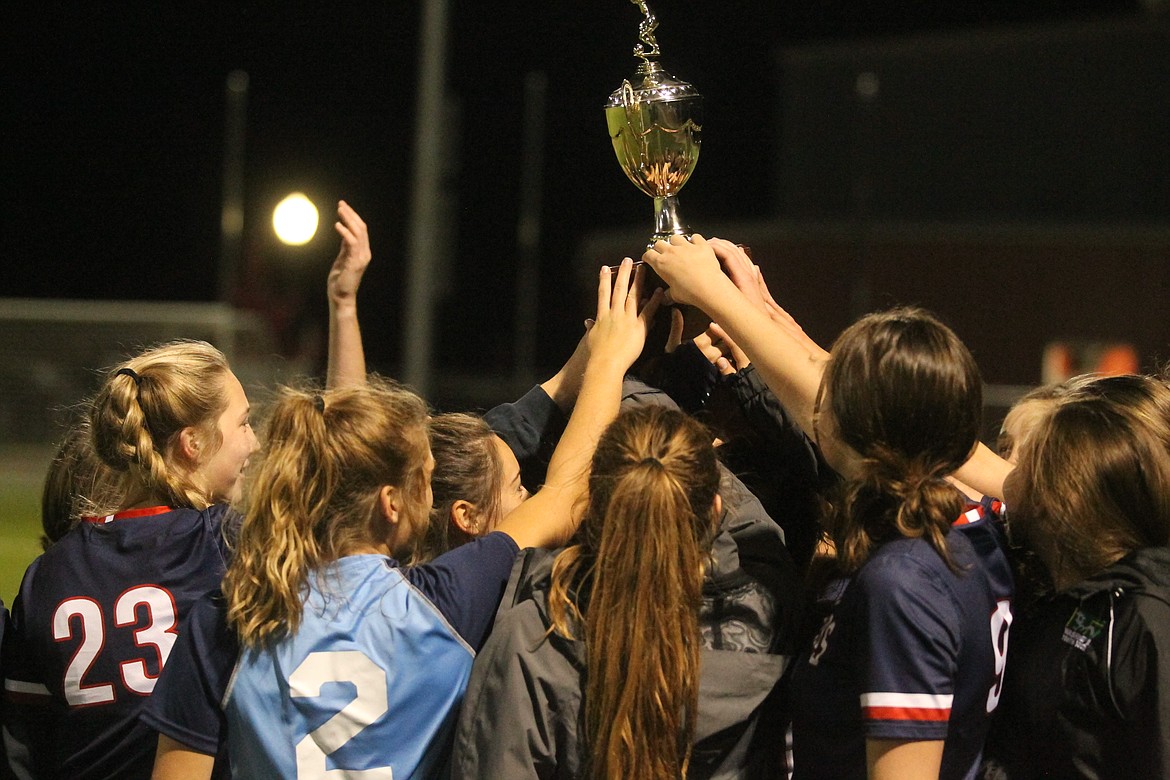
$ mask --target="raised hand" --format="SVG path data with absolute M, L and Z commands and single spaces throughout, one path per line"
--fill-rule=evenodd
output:
M 329 335 L 326 385 L 330 388 L 364 384 L 367 380 L 364 353 L 357 311 L 357 295 L 362 277 L 372 258 L 366 224 L 346 201 L 338 201 L 338 220 L 334 226 L 341 238 L 340 249 L 327 277 L 327 295 L 329 306 Z
M 744 296 L 754 307 L 768 315 L 770 319 L 803 344 L 811 356 L 822 358 L 827 357 L 827 353 L 807 336 L 792 316 L 776 302 L 767 285 L 760 269 L 739 245 L 724 239 L 712 238 L 709 242 L 727 275 Z
M 602 268 L 599 277 L 596 321 L 587 335 L 591 363 L 596 360 L 608 360 L 619 365 L 623 372 L 636 360 L 643 348 L 648 331 L 662 299 L 662 292 L 658 290 L 644 303 L 640 300 L 645 271 L 641 266 L 634 273 L 632 260 L 626 257 L 615 274 L 607 267 Z
M 608 268 L 602 268 L 599 277 L 596 319 L 579 347 L 587 357 L 579 395 L 564 432 L 551 458 L 544 487 L 508 515 L 496 529 L 512 536 L 519 546 L 555 546 L 563 544 L 571 537 L 580 521 L 580 499 L 586 490 L 590 459 L 603 430 L 617 415 L 620 404 L 623 374 L 640 353 L 663 294 L 658 289 L 644 304 L 639 300 L 643 273 L 632 273 L 632 261 L 627 257 L 615 274 Z
M 589 332 L 594 324 L 594 319 L 587 319 L 584 323 L 585 331 L 569 358 L 555 375 L 540 385 L 565 415 L 570 413 L 577 399 L 583 380 L 590 353 Z
M 727 276 L 752 304 L 760 310 L 766 310 L 766 300 L 760 287 L 762 278 L 758 268 L 740 245 L 722 238 L 711 238 L 708 243 L 721 264 Z
M 338 203 L 338 220 L 334 226 L 341 239 L 339 252 L 328 275 L 327 291 L 330 304 L 335 306 L 340 305 L 356 304 L 356 298 L 362 277 L 372 258 L 367 228 L 365 223 L 349 204 L 343 200 Z
M 750 366 L 751 361 L 743 351 L 726 333 L 717 323 L 712 323 L 706 331 L 695 339 L 695 343 L 704 354 L 722 375 L 731 375 Z
M 751 361 L 747 356 L 716 322 L 711 324 L 707 329 L 690 341 L 704 358 L 715 367 L 721 375 L 730 375 L 749 366 Z M 671 310 L 672 323 L 665 347 L 666 354 L 674 353 L 682 344 L 684 321 L 681 311 L 676 308 Z
M 670 287 L 669 294 L 671 300 L 676 303 L 695 305 L 707 313 L 711 313 L 706 304 L 726 289 L 729 281 L 722 271 L 714 250 L 700 234 L 694 234 L 689 240 L 681 236 L 672 236 L 669 242 L 660 240 L 645 251 L 642 257 Z

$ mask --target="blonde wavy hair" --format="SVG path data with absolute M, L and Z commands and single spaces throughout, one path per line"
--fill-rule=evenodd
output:
M 223 582 L 229 621 L 246 647 L 264 646 L 295 632 L 300 624 L 309 573 L 360 549 L 386 544 L 390 528 L 377 509 L 380 487 L 390 485 L 402 488 L 420 525 L 428 509 L 425 463 L 429 453 L 426 404 L 414 393 L 392 381 L 371 376 L 368 384 L 323 391 L 283 388 L 273 404 L 265 428 L 264 443 L 234 555 Z
M 585 701 L 590 777 L 675 780 L 687 774 L 697 718 L 701 643 L 698 621 L 704 569 L 719 524 L 714 509 L 720 475 L 710 433 L 701 425 L 678 411 L 646 406 L 622 414 L 605 432 L 596 448 L 589 480 L 589 498 L 579 543 L 564 550 L 554 561 L 549 598 L 550 619 L 556 632 L 570 638 L 583 623 L 587 662 Z

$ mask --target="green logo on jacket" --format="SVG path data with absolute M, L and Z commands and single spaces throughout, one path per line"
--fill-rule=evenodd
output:
M 1086 651 L 1094 640 L 1099 636 L 1105 627 L 1105 621 L 1098 617 L 1091 616 L 1078 608 L 1067 622 L 1063 632 L 1062 640 L 1082 651 Z

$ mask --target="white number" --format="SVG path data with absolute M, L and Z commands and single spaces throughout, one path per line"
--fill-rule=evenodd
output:
M 351 682 L 356 690 L 356 697 L 326 722 L 303 738 L 296 747 L 298 780 L 393 780 L 392 767 L 386 766 L 362 770 L 326 769 L 326 756 L 336 751 L 388 710 L 386 672 L 360 651 L 312 652 L 289 677 L 290 697 L 314 698 L 320 696 L 321 685 L 331 682 Z
M 812 649 L 809 660 L 809 664 L 814 666 L 818 665 L 820 658 L 828 648 L 828 640 L 835 628 L 835 615 L 830 615 L 825 620 L 822 626 L 814 640 Z
M 109 683 L 86 685 L 84 679 L 105 645 L 105 625 L 100 605 L 92 599 L 79 597 L 65 600 L 58 605 L 53 616 L 53 635 L 56 642 L 74 639 L 72 618 L 80 617 L 81 643 L 67 667 L 63 681 L 63 689 L 66 701 L 70 706 L 84 706 L 114 702 L 115 698 L 114 686 Z M 176 609 L 173 598 L 167 590 L 156 586 L 144 585 L 127 590 L 115 602 L 115 626 L 122 627 L 137 625 L 137 607 L 146 606 L 147 624 L 133 633 L 138 647 L 152 646 L 157 654 L 159 669 L 165 664 L 176 638 Z M 123 683 L 133 693 L 149 695 L 153 690 L 157 678 L 148 673 L 144 659 L 132 659 L 118 663 Z
M 990 619 L 990 627 L 995 663 L 996 680 L 989 692 L 986 708 L 987 713 L 993 712 L 996 708 L 1001 695 L 1006 661 L 1010 625 L 1012 621 L 1011 604 L 1010 600 L 999 600 Z
M 104 645 L 104 633 L 101 609 L 97 602 L 87 598 L 74 598 L 63 601 L 55 610 L 53 618 L 53 637 L 58 642 L 73 639 L 72 618 L 80 617 L 81 643 L 67 667 L 64 677 L 63 688 L 67 703 L 71 706 L 83 706 L 113 702 L 115 698 L 112 684 L 107 683 L 87 686 L 83 684 L 83 678 L 93 664 Z
M 119 627 L 132 626 L 137 623 L 137 608 L 145 605 L 149 622 L 146 626 L 135 631 L 134 636 L 138 647 L 152 646 L 156 650 L 159 671 L 163 667 L 176 640 L 176 608 L 171 594 L 162 588 L 151 586 L 141 586 L 127 591 L 117 601 L 115 607 L 115 625 Z M 149 675 L 144 658 L 120 663 L 123 681 L 127 688 L 139 694 L 149 695 L 155 686 L 157 676 Z

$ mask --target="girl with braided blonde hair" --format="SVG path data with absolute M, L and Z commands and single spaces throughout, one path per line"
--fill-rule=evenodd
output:
M 157 737 L 138 719 L 175 642 L 179 626 L 192 603 L 218 587 L 226 567 L 225 524 L 230 504 L 241 499 L 246 463 L 257 447 L 246 394 L 220 351 L 201 341 L 177 341 L 150 349 L 110 370 L 89 407 L 90 444 L 103 469 L 101 494 L 79 497 L 88 514 L 29 567 L 13 609 L 13 633 L 6 641 L 5 689 L 12 706 L 6 708 L 5 727 L 24 748 L 10 752 L 10 762 L 33 776 L 147 778 L 151 772 Z
M 90 424 L 94 449 L 103 462 L 120 475 L 124 501 L 131 505 L 152 500 L 202 510 L 214 504 L 238 501 L 242 496 L 243 465 L 258 446 L 250 429 L 248 399 L 220 351 L 203 341 L 176 341 L 143 353 L 118 367 L 107 379 L 92 402 Z M 95 516 L 120 507 L 96 507 Z M 220 418 L 230 409 L 233 414 L 220 426 Z

